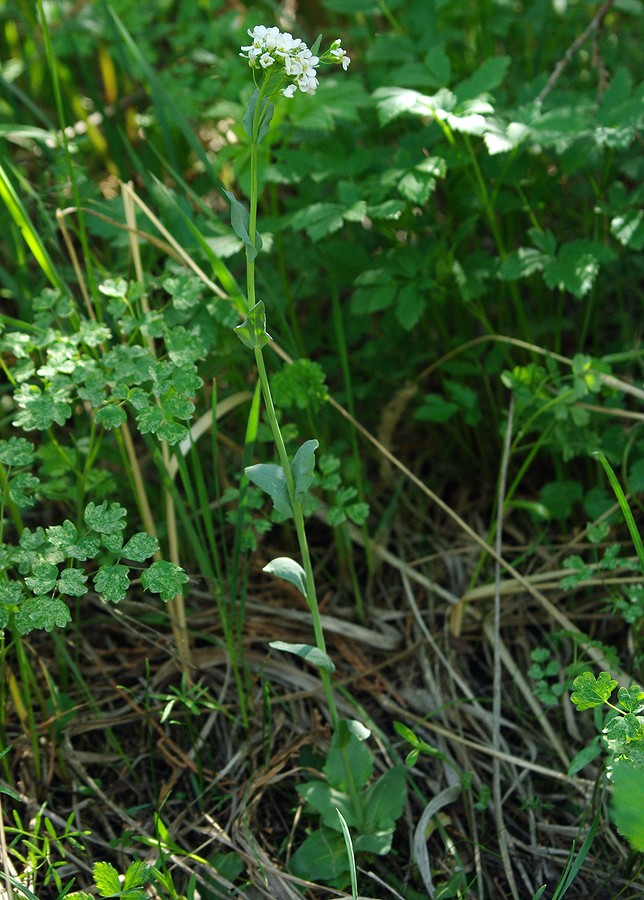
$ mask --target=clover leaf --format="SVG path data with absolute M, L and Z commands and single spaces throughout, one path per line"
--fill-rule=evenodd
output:
M 141 582 L 144 588 L 154 593 L 158 593 L 163 601 L 169 601 L 182 592 L 180 587 L 188 581 L 188 577 L 181 567 L 173 563 L 162 560 L 158 560 L 142 573 Z
M 102 534 L 113 534 L 122 531 L 125 526 L 126 510 L 118 502 L 113 502 L 108 505 L 108 501 L 104 501 L 99 505 L 95 504 L 93 501 L 87 504 L 84 515 L 84 519 L 87 525 L 93 530 Z

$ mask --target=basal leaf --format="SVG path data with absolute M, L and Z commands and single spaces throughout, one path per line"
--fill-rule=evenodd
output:
M 121 883 L 117 870 L 109 863 L 100 861 L 95 863 L 92 869 L 92 872 L 100 897 L 108 897 L 121 894 Z
M 323 768 L 330 785 L 341 790 L 347 790 L 345 760 L 348 760 L 348 764 L 353 774 L 355 784 L 360 788 L 367 784 L 373 772 L 374 763 L 372 754 L 366 743 L 347 730 L 346 721 L 343 727 L 341 722 L 333 737 L 326 762 Z
M 59 597 L 53 597 L 46 595 L 38 595 L 33 597 L 28 597 L 21 603 L 15 616 L 15 626 L 20 635 L 25 635 L 36 629 L 43 630 L 50 632 L 56 627 L 64 627 L 72 620 L 68 607 Z
M 311 645 L 298 643 L 289 643 L 281 641 L 273 641 L 268 644 L 271 648 L 296 655 L 304 659 L 310 664 L 316 667 L 324 669 L 329 672 L 335 671 L 335 666 L 329 656 L 317 647 Z
M 384 773 L 371 784 L 364 795 L 366 818 L 364 831 L 371 833 L 389 830 L 393 831 L 393 824 L 402 816 L 407 793 L 407 786 L 404 769 L 400 766 L 395 766 Z
M 328 828 L 323 828 L 310 834 L 293 855 L 290 861 L 290 869 L 293 874 L 306 880 L 321 881 L 327 883 L 332 882 L 346 874 L 349 870 L 349 863 L 342 833 Z
M 286 517 L 292 517 L 292 513 L 284 471 L 281 466 L 274 464 L 257 464 L 244 469 L 245 473 L 249 480 L 270 496 L 277 512 Z
M 182 592 L 182 586 L 190 580 L 181 567 L 173 563 L 162 560 L 156 560 L 141 575 L 142 586 L 153 593 L 158 593 L 163 601 L 169 601 Z
M 356 823 L 356 811 L 353 809 L 349 795 L 345 792 L 332 788 L 322 778 L 296 786 L 297 793 L 321 816 L 323 824 L 335 831 L 342 830 L 336 813 L 336 809 L 340 810 L 349 826 L 353 827 Z
M 597 679 L 591 672 L 585 672 L 574 679 L 573 685 L 575 689 L 570 698 L 579 711 L 603 705 L 609 698 L 618 682 L 610 677 L 610 673 L 603 671 Z

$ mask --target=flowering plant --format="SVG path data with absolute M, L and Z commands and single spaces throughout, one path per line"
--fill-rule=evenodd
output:
M 264 70 L 265 75 L 276 75 L 281 83 L 274 90 L 279 90 L 283 82 L 290 81 L 281 91 L 285 97 L 292 98 L 298 88 L 302 92 L 310 95 L 315 94 L 318 85 L 317 68 L 322 63 L 341 64 L 344 70 L 348 68 L 350 59 L 345 50 L 341 48 L 341 40 L 336 40 L 321 58 L 316 55 L 320 41 L 319 37 L 313 49 L 309 49 L 306 43 L 287 32 L 281 33 L 277 27 L 268 27 L 259 25 L 247 31 L 253 43 L 241 47 L 241 56 L 247 59 L 251 68 Z

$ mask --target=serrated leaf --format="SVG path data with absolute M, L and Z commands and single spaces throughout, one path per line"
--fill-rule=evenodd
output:
M 189 580 L 184 570 L 176 564 L 163 560 L 156 560 L 142 573 L 141 580 L 142 586 L 153 593 L 158 593 L 164 602 L 170 601 L 182 592 L 182 586 Z
M 278 557 L 269 562 L 263 569 L 263 571 L 276 576 L 292 584 L 306 597 L 307 592 L 306 581 L 306 574 L 301 565 L 291 558 L 285 557 Z
M 319 445 L 317 440 L 313 439 L 307 441 L 299 447 L 293 458 L 291 464 L 291 468 L 295 484 L 295 498 L 297 502 L 302 502 L 314 478 L 315 458 L 315 451 Z
M 129 571 L 129 567 L 119 564 L 101 566 L 95 574 L 93 579 L 94 585 L 98 593 L 102 595 L 106 600 L 112 603 L 118 603 L 126 597 L 130 584 Z
M 85 507 L 84 520 L 91 529 L 102 534 L 114 534 L 122 531 L 125 528 L 127 512 L 119 503 L 113 502 L 109 504 L 104 500 L 99 506 L 92 501 Z
M 309 644 L 291 643 L 280 641 L 273 641 L 268 644 L 271 648 L 296 655 L 304 659 L 310 664 L 318 668 L 321 668 L 329 672 L 335 672 L 335 665 L 327 654 L 318 648 Z
M 142 532 L 140 532 L 133 535 L 122 548 L 121 553 L 123 557 L 137 562 L 141 562 L 153 556 L 159 550 L 159 543 L 157 538 Z
M 152 867 L 141 860 L 134 860 L 128 867 L 125 874 L 122 888 L 123 892 L 128 892 L 127 896 L 128 900 L 139 900 L 145 900 L 148 896 L 147 892 L 137 892 L 133 889 L 142 887 L 150 878 Z
M 245 320 L 239 325 L 234 328 L 235 333 L 242 343 L 250 349 L 260 349 L 272 340 L 266 329 L 266 320 L 265 307 L 263 301 L 258 301 L 248 312 Z
M 21 603 L 15 616 L 15 626 L 20 635 L 25 635 L 36 629 L 50 632 L 56 627 L 65 627 L 71 620 L 71 615 L 67 606 L 60 598 L 46 595 L 40 595 L 32 597 L 28 597 Z
M 281 466 L 274 464 L 258 464 L 245 468 L 245 473 L 249 480 L 270 496 L 277 512 L 286 517 L 292 517 L 292 511 L 287 489 L 284 471 Z
M 573 682 L 574 691 L 569 699 L 576 705 L 578 710 L 581 711 L 603 705 L 609 698 L 618 683 L 616 680 L 612 679 L 609 672 L 602 671 L 597 679 L 592 673 L 587 671 L 575 678 Z
M 93 864 L 92 872 L 100 897 L 109 897 L 120 894 L 122 889 L 119 875 L 116 869 L 109 863 L 100 861 Z

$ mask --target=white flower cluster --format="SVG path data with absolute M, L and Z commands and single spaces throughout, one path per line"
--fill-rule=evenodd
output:
M 259 25 L 247 31 L 252 39 L 252 44 L 241 47 L 241 56 L 247 59 L 251 68 L 261 67 L 265 72 L 282 70 L 285 79 L 291 82 L 281 91 L 285 97 L 292 98 L 298 88 L 301 92 L 314 95 L 318 86 L 317 68 L 321 61 L 339 63 L 346 71 L 351 60 L 340 46 L 340 41 L 336 40 L 322 60 L 313 54 L 306 44 L 300 38 L 294 38 L 289 32 L 283 33 L 276 27 L 267 27 Z

